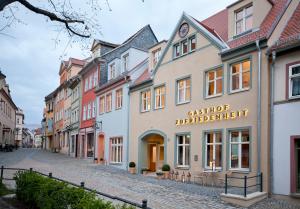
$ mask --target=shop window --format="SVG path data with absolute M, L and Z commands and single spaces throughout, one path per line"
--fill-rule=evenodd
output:
M 150 111 L 151 107 L 151 91 L 149 90 L 145 90 L 147 91 L 143 91 L 141 94 L 141 111 L 144 112 Z
M 101 97 L 100 98 L 100 102 L 99 103 L 100 107 L 99 108 L 99 113 L 102 114 L 105 112 L 105 97 L 103 96 Z
M 211 70 L 206 72 L 206 97 L 210 97 L 217 96 L 221 95 L 223 91 L 223 69 L 221 68 L 217 68 L 219 69 Z
M 222 133 L 220 132 L 209 132 L 205 134 L 205 168 L 208 169 L 221 169 L 222 167 Z
M 251 5 L 246 7 L 245 7 L 242 9 L 235 12 L 235 29 L 236 35 L 238 35 L 244 32 L 246 32 L 252 29 L 253 25 L 253 6 Z
M 239 131 L 230 131 L 229 136 L 230 134 L 230 169 L 235 170 L 244 170 L 248 171 L 249 170 L 250 160 L 250 137 L 249 130 L 243 130 Z
M 245 60 L 245 61 L 238 63 L 232 64 L 230 68 L 230 91 L 232 92 L 236 92 L 246 90 L 250 88 L 251 74 L 251 69 L 250 71 L 251 65 L 251 61 L 249 60 Z
M 292 66 L 289 69 L 289 92 L 290 98 L 299 97 L 300 97 L 300 64 Z
M 116 109 L 118 109 L 122 108 L 123 100 L 123 93 L 122 89 L 120 89 L 116 91 Z
M 115 138 L 111 138 L 111 155 L 110 155 L 111 157 L 110 162 L 113 163 L 122 163 L 123 159 L 123 139 L 121 137 L 117 137 Z
M 177 167 L 189 167 L 190 163 L 190 135 L 178 135 L 177 138 Z
M 112 94 L 110 93 L 111 94 L 107 94 L 106 97 L 106 112 L 110 112 L 112 109 Z
M 160 109 L 165 107 L 165 86 L 159 86 L 161 87 L 157 87 L 154 89 L 155 97 L 155 109 Z
M 191 98 L 191 80 L 190 78 L 186 78 L 177 81 L 177 104 L 180 104 L 189 102 Z
M 92 133 L 88 133 L 87 136 L 87 157 L 93 157 L 94 155 L 94 134 Z

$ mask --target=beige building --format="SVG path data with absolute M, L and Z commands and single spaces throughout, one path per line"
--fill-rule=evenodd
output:
M 221 177 L 230 172 L 234 176 L 252 176 L 263 172 L 263 190 L 269 191 L 270 162 L 269 137 L 269 62 L 266 53 L 267 46 L 274 40 L 278 39 L 277 27 L 281 27 L 284 18 L 279 21 L 277 17 L 283 17 L 286 11 L 294 9 L 293 2 L 288 5 L 288 1 L 248 0 L 240 0 L 220 12 L 202 21 L 196 19 L 184 13 L 178 22 L 154 70 L 146 72 L 131 88 L 130 99 L 130 133 L 129 160 L 137 163 L 139 173 L 144 167 L 154 172 L 161 169 L 163 164 L 169 164 L 173 169 L 181 174 L 189 172 L 193 175 L 200 172 L 214 172 Z M 154 49 L 150 49 L 150 59 L 153 59 Z
M 6 144 L 11 145 L 15 145 L 15 138 L 16 118 L 16 113 L 17 107 L 13 101 L 11 96 L 10 93 L 9 87 L 5 80 L 6 76 L 0 71 L 0 143 L 3 147 Z
M 18 108 L 16 112 L 16 122 L 15 139 L 15 143 L 19 146 L 23 145 L 22 144 L 23 133 L 24 123 L 24 114 L 22 109 Z

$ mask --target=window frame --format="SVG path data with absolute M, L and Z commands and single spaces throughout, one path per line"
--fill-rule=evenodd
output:
M 175 146 L 175 152 L 176 156 L 175 157 L 175 167 L 181 169 L 186 169 L 190 168 L 191 164 L 191 134 L 189 133 L 177 133 L 175 136 L 176 143 Z M 183 150 L 183 155 L 182 153 L 183 158 L 182 160 L 183 164 L 181 165 L 179 165 L 179 148 L 180 146 L 184 147 Z M 189 151 L 188 162 L 189 160 L 189 165 L 186 165 L 185 162 L 186 159 L 185 158 L 186 147 L 188 147 Z M 183 144 L 179 144 L 179 137 L 184 137 Z M 186 141 L 186 137 L 189 137 L 189 142 L 187 145 Z
M 161 48 L 162 47 L 158 48 L 152 52 L 153 60 L 152 60 L 154 68 L 156 66 L 159 61 L 159 60 L 161 56 Z
M 106 93 L 105 100 L 105 105 L 106 109 L 105 107 L 107 113 L 112 111 L 112 93 L 108 93 L 107 95 Z M 110 97 L 110 104 L 109 107 L 111 108 L 108 108 L 108 97 Z
M 84 121 L 88 118 L 86 117 L 87 115 L 86 116 L 87 109 L 86 105 L 84 105 L 83 108 L 83 121 Z
M 99 99 L 99 113 L 100 115 L 105 113 L 106 111 L 106 107 L 105 109 L 106 105 L 106 99 L 105 101 L 106 96 L 104 95 L 102 96 L 100 96 Z M 101 109 L 101 107 L 102 103 L 101 105 L 102 98 L 103 100 L 103 105 Z
M 129 69 L 129 53 L 126 53 L 126 54 L 122 56 L 123 71 L 124 72 L 128 71 Z
M 190 75 L 188 76 L 187 76 L 180 78 L 176 79 L 175 83 L 176 81 L 175 88 L 176 86 L 175 92 L 176 90 L 175 95 L 176 95 L 175 99 L 176 105 L 180 105 L 190 103 L 192 98 L 192 80 Z M 189 85 L 190 91 L 190 96 L 189 100 L 186 100 L 182 102 L 179 102 L 179 85 L 178 85 L 180 81 L 184 81 L 182 80 L 190 80 L 190 87 Z M 184 97 L 186 97 L 186 92 L 187 86 L 186 88 L 186 83 L 185 81 L 184 90 L 185 88 L 184 93 Z
M 153 104 L 154 110 L 163 109 L 165 108 L 166 104 L 166 85 L 164 84 L 156 86 L 153 88 L 154 94 L 153 92 L 154 100 L 154 106 Z M 160 106 L 157 106 L 157 97 L 156 90 L 158 89 L 162 89 L 160 88 L 164 88 L 164 92 L 162 95 L 161 90 L 159 95 L 160 101 Z M 162 98 L 164 98 L 164 102 L 163 102 L 164 104 L 162 105 Z
M 244 34 L 253 30 L 253 17 L 254 19 L 253 12 L 253 4 L 251 3 L 235 11 L 234 12 L 234 26 L 235 36 L 240 36 L 238 35 Z M 246 30 L 246 19 L 250 17 L 252 17 L 252 26 L 251 28 Z M 237 33 L 237 22 L 241 22 L 240 21 L 242 22 L 242 31 L 239 33 Z M 251 7 L 252 7 L 252 13 L 247 15 L 246 14 L 246 10 Z M 242 12 L 242 17 L 241 19 L 237 19 L 237 14 L 240 12 Z
M 223 170 L 224 165 L 223 164 L 223 142 L 224 144 L 223 130 L 221 129 L 219 130 L 210 130 L 204 131 L 203 146 L 204 151 L 203 164 L 203 168 L 206 170 L 211 170 L 211 167 L 207 166 L 207 145 L 212 145 L 213 147 L 213 160 L 215 160 L 216 156 L 216 146 L 219 145 L 221 146 L 221 167 L 215 167 L 216 170 Z M 213 134 L 213 143 L 207 143 L 207 134 Z M 216 142 L 216 133 L 219 133 L 221 136 L 221 142 Z
M 116 99 L 115 103 L 116 101 L 115 108 L 116 110 L 121 109 L 123 106 L 123 88 L 119 88 L 121 89 L 117 89 L 115 92 L 115 101 Z M 120 96 L 119 94 L 118 96 L 118 92 L 121 92 Z M 120 104 L 118 103 L 120 102 Z M 120 101 L 119 100 L 120 98 Z
M 252 87 L 252 56 L 250 56 L 228 63 L 228 92 L 229 94 L 233 94 L 235 93 L 247 91 L 251 89 Z M 243 82 L 242 78 L 244 71 L 241 71 L 241 68 L 239 70 L 239 88 L 234 90 L 232 90 L 232 70 L 233 65 L 239 64 L 240 66 L 241 67 L 242 63 L 248 61 L 250 62 L 250 66 L 249 71 L 245 71 L 248 72 L 249 72 L 250 76 L 249 77 L 249 86 L 245 88 L 242 87 Z
M 204 98 L 208 99 L 211 98 L 222 96 L 224 93 L 224 69 L 223 65 L 221 65 L 216 67 L 215 67 L 211 69 L 205 71 L 204 74 L 204 80 L 205 78 L 204 87 Z M 215 76 L 213 81 L 214 83 L 214 94 L 212 95 L 208 95 L 209 91 L 209 76 L 208 74 L 213 71 L 214 71 Z M 221 78 L 222 84 L 222 89 L 221 93 L 217 93 L 217 80 L 220 80 Z M 217 71 L 220 70 L 222 71 L 222 77 L 217 77 Z
M 151 109 L 151 98 L 152 94 L 151 93 L 151 89 L 146 89 L 140 92 L 140 112 L 144 113 L 145 112 L 149 112 Z M 143 103 L 144 105 L 143 101 L 145 100 L 146 102 L 146 107 L 150 106 L 148 107 L 150 108 L 145 109 L 142 107 L 144 107 Z M 143 96 L 144 92 L 146 94 L 146 98 L 144 100 Z M 147 93 L 148 91 L 150 95 L 149 98 L 148 100 Z
M 173 45 L 173 60 L 187 55 L 195 51 L 196 51 L 197 47 L 197 33 L 193 33 L 186 37 L 179 40 L 175 43 Z M 183 53 L 183 43 L 186 42 L 187 44 L 187 52 L 185 53 Z M 195 48 L 193 49 L 191 49 L 191 40 L 192 40 L 195 39 Z M 176 49 L 177 45 L 179 48 L 179 54 L 180 55 L 176 56 Z
M 116 63 L 114 62 L 110 64 L 109 67 L 109 78 L 110 80 L 116 78 Z M 112 71 L 114 75 L 113 77 L 112 75 Z
M 300 63 L 296 63 L 298 64 L 291 65 L 289 66 L 288 71 L 288 89 L 289 87 L 288 91 L 289 99 L 295 99 L 300 98 L 300 94 L 295 96 L 292 95 L 292 87 L 293 87 L 292 83 L 292 79 L 296 78 L 300 78 L 300 73 L 296 74 L 297 75 L 292 75 L 292 71 L 294 67 L 300 67 Z
M 122 164 L 123 162 L 123 153 L 124 155 L 123 148 L 123 137 L 111 137 L 110 140 L 110 163 L 113 164 Z M 114 157 L 113 152 L 114 154 L 113 148 L 116 148 L 115 153 L 116 151 L 116 154 Z M 118 158 L 119 155 L 121 159 L 112 159 L 115 157 Z M 112 143 L 115 141 L 116 141 L 116 143 Z

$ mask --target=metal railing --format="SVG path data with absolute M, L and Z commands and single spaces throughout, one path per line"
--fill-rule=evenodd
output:
M 115 200 L 134 206 L 138 208 L 147 209 L 151 209 L 151 208 L 147 206 L 147 201 L 146 199 L 142 200 L 142 204 L 141 204 L 125 199 L 124 198 L 112 195 L 102 192 L 86 187 L 84 182 L 80 182 L 80 184 L 78 184 L 68 181 L 56 177 L 55 178 L 51 172 L 47 174 L 45 174 L 41 172 L 33 170 L 33 168 L 28 169 L 16 168 L 10 168 L 2 166 L 1 165 L 0 176 L 0 184 L 4 180 L 14 181 L 16 179 L 12 178 L 5 178 L 4 175 L 4 170 L 23 171 L 29 171 L 34 172 L 38 174 L 55 180 L 66 183 L 70 185 L 75 187 L 82 188 L 87 191 L 92 192 L 93 192 L 98 195 L 114 200 Z
M 262 192 L 263 192 L 263 173 L 260 173 L 260 174 L 253 176 L 249 176 L 239 177 L 227 176 L 229 175 L 225 174 L 225 194 L 229 193 L 228 192 L 228 187 L 242 188 L 243 190 L 243 196 L 246 197 L 247 197 L 247 189 L 252 187 L 256 187 L 259 186 L 259 191 Z M 243 181 L 243 186 L 229 185 L 228 179 L 237 179 L 241 181 Z M 249 185 L 249 179 L 255 179 L 253 178 L 257 178 L 254 184 L 253 183 Z

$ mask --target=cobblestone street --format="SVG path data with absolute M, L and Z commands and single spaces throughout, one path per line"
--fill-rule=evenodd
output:
M 185 184 L 167 180 L 158 180 L 153 178 L 140 175 L 131 175 L 124 171 L 107 166 L 94 165 L 89 161 L 76 159 L 60 154 L 33 149 L 20 149 L 10 153 L 0 153 L 0 164 L 7 167 L 30 168 L 46 173 L 52 172 L 54 176 L 79 184 L 83 180 L 86 186 L 97 190 L 103 192 L 115 195 L 134 201 L 141 203 L 143 199 L 147 198 L 149 207 L 153 208 L 172 209 L 180 209 L 184 208 L 188 209 L 203 208 L 238 208 L 225 203 L 219 198 L 219 194 L 224 190 L 219 188 L 202 187 L 198 185 L 189 184 Z M 271 198 L 251 207 L 253 209 L 263 208 L 268 209 L 288 208 L 293 209 L 300 208 L 300 205 L 296 203 L 290 203 L 286 201 Z

